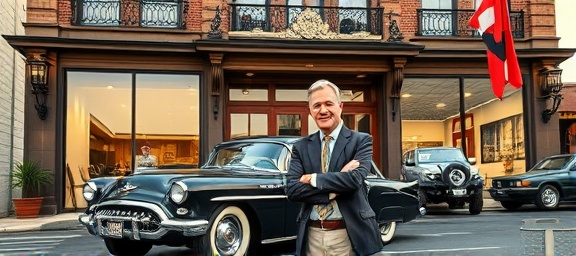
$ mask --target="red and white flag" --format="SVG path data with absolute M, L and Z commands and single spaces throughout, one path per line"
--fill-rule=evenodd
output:
M 510 19 L 506 0 L 480 0 L 476 11 L 470 20 L 469 25 L 477 30 L 481 33 L 484 43 L 488 46 L 487 54 L 489 73 L 493 91 L 496 97 L 502 99 L 505 86 L 509 83 L 516 88 L 520 88 L 523 82 L 511 32 Z

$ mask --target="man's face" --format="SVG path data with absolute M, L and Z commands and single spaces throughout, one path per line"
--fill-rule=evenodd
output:
M 150 153 L 150 147 L 145 146 L 141 148 L 143 154 L 146 155 Z
M 340 122 L 343 104 L 338 102 L 336 94 L 330 86 L 325 85 L 319 90 L 315 91 L 310 95 L 309 104 L 309 108 L 310 114 L 314 120 L 320 130 L 325 134 L 329 134 L 337 127 Z

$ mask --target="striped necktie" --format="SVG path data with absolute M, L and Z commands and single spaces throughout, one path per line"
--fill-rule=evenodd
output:
M 323 139 L 324 143 L 322 151 L 322 159 L 321 157 L 322 165 L 322 173 L 328 172 L 328 168 L 331 154 L 329 146 L 330 141 L 332 137 L 328 135 L 325 135 Z M 333 211 L 333 204 L 336 202 L 333 200 L 331 200 L 330 203 L 322 205 L 315 205 L 316 210 L 318 213 L 321 221 L 326 219 L 326 217 L 330 215 Z

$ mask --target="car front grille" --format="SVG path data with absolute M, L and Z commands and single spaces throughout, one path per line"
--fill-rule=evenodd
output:
M 118 206 L 107 206 L 102 208 L 98 208 L 94 216 L 102 218 L 106 220 L 113 220 L 115 219 L 124 221 L 126 225 L 132 225 L 134 223 L 138 226 L 138 230 L 142 232 L 153 232 L 157 231 L 160 227 L 160 218 L 152 211 L 146 208 L 138 207 L 130 207 L 130 208 Z
M 516 181 L 507 181 L 493 180 L 492 183 L 492 187 L 495 188 L 509 188 L 516 187 Z

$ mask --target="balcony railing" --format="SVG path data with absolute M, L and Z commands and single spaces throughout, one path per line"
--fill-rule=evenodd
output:
M 101 26 L 124 27 L 140 27 L 171 28 L 184 29 L 186 26 L 185 22 L 188 11 L 188 0 L 72 0 L 73 6 L 73 15 L 72 24 L 82 26 Z
M 383 12 L 383 8 L 364 8 L 342 7 L 325 7 L 274 5 L 261 5 L 239 4 L 230 3 L 231 18 L 230 31 L 286 32 L 294 22 L 295 23 L 300 15 L 310 10 L 317 14 L 320 20 L 308 21 L 327 24 L 329 33 L 344 34 L 367 33 L 371 35 L 382 35 Z
M 468 22 L 475 12 L 474 10 L 451 10 L 429 9 L 417 9 L 418 21 L 418 25 L 417 36 L 445 36 L 468 37 L 481 37 L 477 30 L 469 26 Z M 524 38 L 524 11 L 510 11 L 510 21 L 513 38 Z

